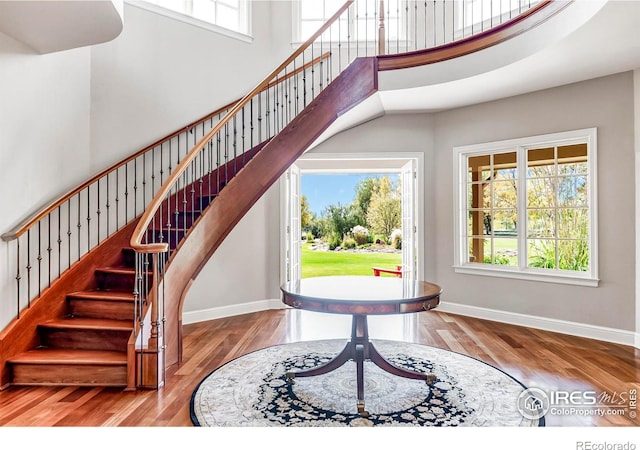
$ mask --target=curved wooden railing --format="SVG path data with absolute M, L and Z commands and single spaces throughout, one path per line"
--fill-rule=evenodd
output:
M 500 15 L 500 21 L 466 22 L 463 16 L 459 30 L 455 31 L 456 12 L 447 9 L 446 2 L 419 2 L 412 0 L 380 0 L 372 11 L 364 10 L 353 0 L 348 0 L 323 26 L 300 46 L 246 96 L 225 106 L 157 141 L 98 174 L 29 217 L 1 238 L 6 241 L 15 241 L 16 313 L 18 317 L 22 306 L 26 306 L 76 261 L 133 219 L 140 218 L 129 243 L 138 253 L 137 263 L 141 274 L 152 266 L 156 283 L 164 277 L 164 265 L 170 249 L 176 249 L 199 215 L 256 153 L 300 115 L 326 87 L 359 56 L 376 56 L 376 70 L 390 70 L 418 66 L 457 57 L 495 45 L 541 23 L 566 6 L 570 1 L 533 0 L 513 11 Z M 159 284 L 147 290 L 149 280 L 140 274 L 135 292 L 139 304 L 152 305 L 151 316 L 137 317 L 138 324 L 150 323 L 152 330 L 138 330 L 138 335 L 156 339 L 163 334 L 159 329 L 164 320 L 158 300 L 161 293 Z M 451 25 L 436 26 L 438 10 L 444 18 L 453 17 Z M 369 30 L 370 18 L 378 25 L 374 33 Z M 428 22 L 433 24 L 433 33 L 427 32 Z M 384 30 L 395 29 L 395 38 Z M 363 22 L 364 33 L 358 26 Z
M 427 65 L 463 56 L 486 49 L 513 38 L 541 24 L 568 6 L 573 0 L 543 0 L 517 15 L 506 22 L 494 25 L 478 34 L 474 34 L 433 47 L 396 54 L 378 55 L 379 65 L 379 71 L 394 70 Z

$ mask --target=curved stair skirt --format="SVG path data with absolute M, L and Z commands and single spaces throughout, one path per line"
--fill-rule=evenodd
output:
M 0 1 L 0 31 L 23 43 L 40 54 L 46 54 L 108 42 L 119 36 L 123 29 L 124 23 L 124 0 L 105 0 L 97 1 L 73 0 L 17 1 Z

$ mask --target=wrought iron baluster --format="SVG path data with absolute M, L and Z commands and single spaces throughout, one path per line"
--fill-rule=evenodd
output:
M 97 245 L 101 244 L 100 243 L 100 220 L 101 216 L 100 201 L 100 179 L 98 179 L 97 182 L 97 209 L 96 213 L 97 217 L 96 216 L 97 224 Z
M 91 249 L 90 234 L 90 223 L 91 219 L 90 214 L 90 186 L 91 185 L 87 186 L 87 237 L 87 251 L 88 253 Z
M 129 180 L 128 173 L 128 169 L 129 163 L 125 164 L 125 189 L 124 193 L 125 197 L 125 224 L 128 223 L 128 194 L 129 196 L 128 188 Z
M 16 266 L 17 270 L 16 279 L 16 288 L 17 310 L 16 318 L 20 318 L 20 310 L 21 312 L 20 303 L 20 288 L 21 284 L 20 282 L 21 278 L 20 265 L 20 236 L 17 240 L 17 261 Z
M 134 181 L 133 190 L 134 204 L 133 217 L 137 217 L 137 204 L 138 194 L 137 189 L 138 191 L 137 166 L 137 159 L 136 157 L 133 161 L 134 165 Z
M 71 205 L 70 200 L 72 199 L 68 199 L 67 202 L 67 216 L 68 214 L 67 223 L 67 231 L 68 245 L 67 244 L 68 251 L 68 263 L 67 267 L 68 269 L 71 265 L 71 234 L 72 236 L 71 227 Z
M 37 256 L 38 270 L 38 274 L 37 278 L 38 282 L 38 297 L 42 296 L 41 295 L 41 265 L 42 261 L 41 244 L 41 236 L 42 238 L 41 231 L 41 226 L 42 220 L 38 221 L 38 252 Z
M 58 234 L 57 238 L 58 250 L 58 278 L 60 278 L 62 271 L 61 261 L 62 257 L 61 244 L 62 244 L 61 233 L 61 207 L 59 206 L 57 207 L 58 225 Z
M 81 256 L 81 202 L 81 192 L 79 192 L 78 195 L 78 205 L 77 222 L 77 226 L 78 234 L 77 232 L 78 248 L 78 260 L 80 260 Z
M 107 174 L 106 179 L 106 206 L 105 204 L 106 210 L 106 232 L 107 236 L 110 236 L 110 185 L 109 174 Z
M 52 212 L 47 215 L 48 237 L 47 254 L 48 264 L 48 287 L 52 286 L 51 285 L 52 261 L 52 257 L 51 259 L 52 254 L 51 237 L 51 216 Z
M 28 305 L 30 308 L 31 292 L 31 268 L 32 270 L 31 261 L 31 228 L 27 232 L 27 267 L 26 265 L 27 273 L 27 297 Z

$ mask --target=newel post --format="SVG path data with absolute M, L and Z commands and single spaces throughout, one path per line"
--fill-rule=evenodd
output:
M 386 36 L 385 29 L 384 6 L 384 0 L 379 0 L 379 12 L 380 10 L 379 18 L 378 41 L 378 55 L 385 55 L 385 40 Z
M 163 284 L 165 253 L 155 253 L 139 254 L 140 262 L 137 266 L 137 270 L 143 269 L 139 278 L 141 286 L 138 290 L 140 301 L 138 309 L 139 325 L 139 341 L 137 347 L 137 367 L 138 377 L 137 386 L 143 388 L 158 389 L 165 384 L 165 367 L 164 354 L 165 350 L 164 333 L 164 296 L 162 292 Z M 150 271 L 148 269 L 149 256 L 151 258 Z

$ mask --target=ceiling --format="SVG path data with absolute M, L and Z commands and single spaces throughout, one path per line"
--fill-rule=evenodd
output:
M 378 93 L 339 118 L 318 140 L 314 146 L 339 132 L 385 114 L 417 112 L 435 112 L 499 99 L 640 68 L 640 1 L 612 0 L 577 0 L 551 19 L 532 30 L 499 45 L 453 60 L 415 68 L 381 72 Z

